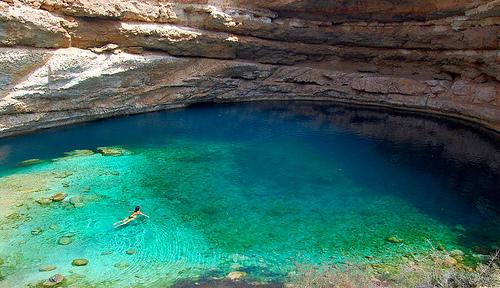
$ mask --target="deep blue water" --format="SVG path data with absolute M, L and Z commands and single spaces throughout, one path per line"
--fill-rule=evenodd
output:
M 70 195 L 85 185 L 92 186 L 96 198 L 113 199 L 122 210 L 138 201 L 149 203 L 149 210 L 179 222 L 152 223 L 153 227 L 141 226 L 141 236 L 155 244 L 142 250 L 141 257 L 149 257 L 166 263 L 179 255 L 169 250 L 163 254 L 148 249 L 161 250 L 165 227 L 179 227 L 177 246 L 216 252 L 213 257 L 187 254 L 186 275 L 172 277 L 169 281 L 219 269 L 224 273 L 230 270 L 228 259 L 239 258 L 238 266 L 257 277 L 278 277 L 287 273 L 287 262 L 302 253 L 307 260 L 320 262 L 329 257 L 363 257 L 368 254 L 389 260 L 404 252 L 423 253 L 429 241 L 444 244 L 448 249 L 459 248 L 473 254 L 500 246 L 500 138 L 497 134 L 457 121 L 416 114 L 327 103 L 294 102 L 199 105 L 183 109 L 130 116 L 46 130 L 26 135 L 0 139 L 0 176 L 70 169 L 74 174 L 63 187 L 60 183 L 51 184 L 47 194 L 67 186 Z M 95 149 L 101 146 L 121 146 L 133 151 L 134 155 L 120 158 L 89 156 L 30 167 L 16 167 L 20 161 L 33 158 L 48 160 L 60 157 L 65 152 L 77 149 Z M 121 214 L 107 199 L 69 214 L 65 209 L 42 210 L 83 225 L 79 211 L 87 213 L 86 209 L 114 210 L 100 216 L 110 223 Z M 119 171 L 119 182 L 101 182 L 98 174 L 89 174 L 93 166 Z M 406 239 L 404 247 L 385 246 L 384 236 L 397 235 Z M 117 237 L 92 249 L 123 249 Z M 32 270 L 10 270 L 12 280 L 25 276 Z M 111 233 L 104 222 L 95 224 L 95 233 Z M 26 251 L 43 246 L 45 242 L 27 242 Z M 25 236 L 17 235 L 8 243 L 22 245 Z M 90 255 L 98 267 L 113 266 Z M 50 224 L 26 222 L 26 229 Z M 89 241 L 95 236 L 86 231 L 80 237 Z M 75 244 L 69 252 L 74 254 L 83 248 Z M 143 240 L 136 239 L 137 247 L 144 245 Z M 288 238 L 288 249 L 280 250 Z M 63 260 L 56 257 L 48 258 L 55 262 Z M 195 265 L 196 273 L 190 270 Z

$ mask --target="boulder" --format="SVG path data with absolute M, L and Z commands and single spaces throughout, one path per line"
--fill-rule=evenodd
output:
M 77 258 L 79 259 L 74 259 L 71 264 L 74 266 L 85 266 L 90 262 L 86 259 L 82 258 Z

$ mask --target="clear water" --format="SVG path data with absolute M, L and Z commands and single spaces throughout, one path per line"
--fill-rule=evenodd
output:
M 426 255 L 432 245 L 443 245 L 447 250 L 460 249 L 470 254 L 500 246 L 500 170 L 500 142 L 498 136 L 458 123 L 422 116 L 355 107 L 303 102 L 280 102 L 191 107 L 187 109 L 126 117 L 56 129 L 0 140 L 0 202 L 2 213 L 0 228 L 1 287 L 15 287 L 37 282 L 59 272 L 78 285 L 92 284 L 98 287 L 152 287 L 172 284 L 181 279 L 195 279 L 211 276 L 223 276 L 232 270 L 246 271 L 251 279 L 262 281 L 284 281 L 297 264 L 346 263 L 398 265 L 402 256 Z M 100 146 L 121 146 L 130 152 L 120 156 L 88 155 L 62 158 L 64 152 L 79 149 L 95 149 Z M 151 219 L 141 219 L 125 227 L 114 229 L 112 224 L 128 215 L 137 204 Z M 64 201 L 44 207 L 34 201 L 61 191 L 69 195 Z M 18 162 L 32 158 L 44 159 L 44 163 L 23 167 L 15 166 Z M 74 267 L 70 262 L 76 258 L 87 258 L 88 266 Z M 57 245 L 58 238 L 71 235 L 74 242 L 68 245 Z M 74 207 L 67 199 L 80 195 L 84 206 Z M 58 267 L 53 272 L 38 272 L 39 267 L 50 264 Z M 396 245 L 385 240 L 393 235 L 405 241 Z M 31 235 L 34 228 L 42 228 L 42 234 Z M 128 255 L 127 249 L 134 249 L 136 254 Z

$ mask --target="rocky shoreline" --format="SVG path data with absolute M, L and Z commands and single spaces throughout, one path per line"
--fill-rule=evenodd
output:
M 498 60 L 500 3 L 496 1 L 427 1 L 435 4 L 413 2 L 409 13 L 404 4 L 391 7 L 364 1 L 357 7 L 344 4 L 321 3 L 324 13 L 314 11 L 307 1 L 289 1 L 218 3 L 202 1 L 186 4 L 182 1 L 167 2 L 118 0 L 102 1 L 97 5 L 91 1 L 37 0 L 0 1 L 0 62 L 0 138 L 44 128 L 116 116 L 180 107 L 200 102 L 221 102 L 265 100 L 313 100 L 349 102 L 377 105 L 449 115 L 479 123 L 495 131 L 500 130 L 500 65 Z

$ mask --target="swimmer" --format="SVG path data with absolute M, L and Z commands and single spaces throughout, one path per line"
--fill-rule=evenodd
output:
M 114 223 L 113 225 L 115 229 L 116 228 L 125 225 L 131 222 L 132 221 L 136 220 L 137 216 L 141 215 L 146 217 L 149 218 L 149 216 L 141 212 L 140 211 L 140 206 L 136 206 L 134 210 L 131 215 L 124 219 Z

